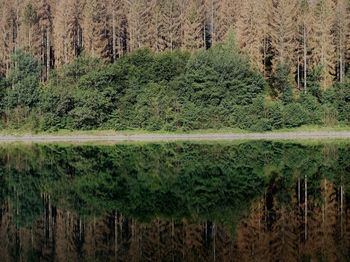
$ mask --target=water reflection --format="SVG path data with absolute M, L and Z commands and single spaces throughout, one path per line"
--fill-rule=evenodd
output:
M 8 146 L 0 148 L 0 200 L 2 208 L 0 214 L 0 247 L 1 261 L 314 261 L 346 261 L 349 256 L 350 240 L 350 207 L 349 202 L 350 176 L 350 144 L 301 145 L 293 143 L 251 142 L 239 144 L 192 144 L 188 143 L 104 146 L 64 146 L 56 145 Z

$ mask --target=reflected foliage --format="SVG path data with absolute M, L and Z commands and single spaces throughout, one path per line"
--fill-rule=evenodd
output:
M 199 259 L 206 260 L 212 257 L 212 248 L 217 248 L 217 259 L 239 254 L 250 260 L 249 254 L 256 254 L 256 258 L 262 258 L 266 252 L 274 252 L 280 261 L 287 259 L 283 255 L 294 256 L 287 248 L 300 249 L 299 256 L 318 256 L 330 259 L 333 254 L 321 252 L 322 246 L 307 247 L 309 238 L 333 244 L 335 233 L 342 231 L 338 237 L 345 237 L 348 215 L 347 203 L 350 191 L 350 144 L 326 144 L 304 145 L 292 143 L 265 142 L 233 143 L 203 143 L 133 144 L 96 146 L 92 145 L 76 146 L 61 145 L 1 146 L 0 151 L 0 184 L 1 220 L 0 229 L 4 245 L 0 244 L 0 251 L 7 253 L 10 262 L 20 254 L 44 259 L 43 249 L 47 248 L 48 260 L 60 255 L 74 260 L 81 256 L 104 262 L 116 256 L 127 257 L 143 254 L 138 260 L 142 260 L 148 256 L 153 261 L 158 259 L 152 251 L 157 244 L 165 257 L 176 260 L 190 260 L 198 255 Z M 335 257 L 348 253 L 348 246 L 334 246 Z M 291 242 L 284 247 L 272 243 L 280 243 L 282 238 Z M 62 249 L 72 244 L 69 252 Z M 180 242 L 182 251 L 176 249 Z M 141 245 L 135 238 L 140 237 Z M 14 243 L 24 243 L 19 246 Z M 56 253 L 51 252 L 55 247 Z

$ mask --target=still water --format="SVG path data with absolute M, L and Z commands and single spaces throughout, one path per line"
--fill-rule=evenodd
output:
M 0 145 L 0 261 L 345 261 L 349 258 L 350 242 L 350 143 L 309 144 L 266 142 L 240 143 L 191 143 L 102 145 Z

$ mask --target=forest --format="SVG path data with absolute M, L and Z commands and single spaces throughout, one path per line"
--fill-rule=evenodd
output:
M 191 0 L 62 0 L 58 1 L 42 0 L 10 1 L 0 0 L 0 96 L 1 128 L 8 129 L 44 130 L 73 129 L 113 129 L 118 130 L 137 129 L 166 131 L 231 128 L 262 131 L 302 126 L 307 124 L 331 126 L 350 123 L 350 4 L 349 0 Z

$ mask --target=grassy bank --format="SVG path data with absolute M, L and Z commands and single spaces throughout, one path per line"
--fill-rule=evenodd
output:
M 36 135 L 43 135 L 72 136 L 81 135 L 102 136 L 125 135 L 133 135 L 156 134 L 241 134 L 256 133 L 253 132 L 236 128 L 225 128 L 223 129 L 206 129 L 187 131 L 176 131 L 172 132 L 166 131 L 150 131 L 138 129 L 130 130 L 119 131 L 111 130 L 68 130 L 64 129 L 55 131 L 36 131 L 24 129 L 4 129 L 0 130 L 0 135 L 11 135 L 15 136 Z M 350 131 L 350 125 L 342 125 L 331 127 L 320 126 L 314 125 L 306 125 L 296 128 L 287 128 L 271 131 L 260 133 L 276 133 L 299 132 L 315 132 L 320 131 L 327 132 L 327 131 L 331 132 L 338 131 L 338 132 L 345 131 Z

